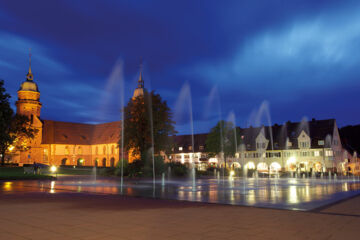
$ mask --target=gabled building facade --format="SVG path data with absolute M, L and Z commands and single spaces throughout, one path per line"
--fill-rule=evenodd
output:
M 260 172 L 273 173 L 273 172 L 286 171 L 293 172 L 297 171 L 304 172 L 346 171 L 346 163 L 345 151 L 342 147 L 338 129 L 335 119 L 321 120 L 312 119 L 311 121 L 293 122 L 288 122 L 282 125 L 264 126 L 261 127 L 237 128 L 240 138 L 236 140 L 238 143 L 237 152 L 233 158 L 227 159 L 227 167 L 236 168 L 255 169 Z M 176 136 L 175 141 L 178 147 L 173 151 L 172 160 L 184 163 L 193 161 L 196 164 L 216 165 L 220 167 L 224 167 L 224 162 L 221 156 L 210 159 L 205 152 L 206 134 L 196 134 L 194 137 L 194 151 L 189 151 L 192 146 L 191 135 Z M 198 156 L 202 156 L 202 161 L 200 161 Z

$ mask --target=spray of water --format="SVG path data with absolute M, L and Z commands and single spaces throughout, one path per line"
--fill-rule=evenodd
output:
M 218 121 L 220 122 L 222 119 L 222 110 L 221 106 L 220 95 L 217 86 L 214 86 L 211 90 L 209 95 L 208 97 L 207 104 L 205 108 L 205 110 L 204 115 L 207 119 L 212 111 L 213 113 L 214 105 L 218 115 Z M 223 156 L 224 148 L 223 130 L 222 127 L 223 127 L 220 123 L 220 144 L 221 154 L 219 155 Z
M 193 159 L 194 155 L 194 131 L 193 118 L 192 101 L 190 85 L 186 82 L 182 87 L 176 103 L 175 110 L 176 110 L 175 115 L 175 119 L 182 119 L 182 116 L 181 116 L 184 111 L 186 107 L 189 115 L 190 127 L 191 137 L 192 151 L 192 155 L 191 159 L 192 169 L 191 174 L 192 176 L 193 186 L 195 186 L 195 177 L 196 179 L 195 172 L 195 163 Z
M 261 125 L 262 119 L 265 115 L 265 117 L 267 121 L 270 138 L 271 147 L 272 151 L 274 149 L 273 142 L 272 126 L 270 112 L 269 105 L 268 101 L 263 101 L 260 106 L 256 115 L 255 120 L 255 125 L 257 126 Z
M 235 113 L 232 111 L 231 111 L 228 116 L 227 121 L 232 123 L 234 128 L 233 129 L 234 140 L 235 154 L 238 152 L 237 138 L 236 129 L 236 120 Z
M 119 159 L 121 162 L 121 188 L 122 190 L 123 182 L 123 170 L 124 162 L 123 164 L 124 158 L 124 111 L 123 111 L 125 103 L 124 102 L 124 91 L 125 83 L 123 75 L 123 62 L 122 60 L 118 60 L 115 64 L 109 77 L 105 88 L 105 93 L 102 99 L 103 100 L 102 102 L 101 109 L 105 109 L 105 105 L 109 102 L 111 94 L 109 93 L 115 89 L 119 89 L 117 96 L 119 96 L 120 105 L 121 113 L 121 124 L 120 128 L 121 132 L 121 142 L 119 148 Z

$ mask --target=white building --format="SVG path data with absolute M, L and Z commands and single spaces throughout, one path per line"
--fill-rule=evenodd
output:
M 346 171 L 346 158 L 342 147 L 338 129 L 335 119 L 321 120 L 314 119 L 310 121 L 294 122 L 288 122 L 282 125 L 278 125 L 246 128 L 237 128 L 238 136 L 238 151 L 234 158 L 227 159 L 227 167 L 238 168 L 255 169 L 259 172 L 269 173 L 280 171 L 295 172 L 293 171 L 308 172 L 321 172 L 334 171 L 341 172 Z M 205 152 L 206 134 L 199 134 L 194 136 L 194 150 L 189 150 L 192 148 L 191 135 L 177 136 L 176 140 L 177 146 L 172 155 L 173 160 L 185 163 L 193 161 L 196 163 L 209 165 L 215 163 L 223 168 L 224 164 L 223 158 L 218 156 L 216 159 L 209 159 Z

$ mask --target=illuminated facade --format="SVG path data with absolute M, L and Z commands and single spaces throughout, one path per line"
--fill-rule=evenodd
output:
M 16 163 L 20 165 L 27 164 L 40 163 L 50 165 L 68 165 L 101 166 L 105 167 L 115 166 L 121 156 L 128 160 L 128 153 L 122 154 L 118 147 L 118 143 L 120 139 L 119 135 L 121 126 L 120 121 L 101 124 L 87 124 L 47 120 L 41 119 L 40 113 L 42 105 L 40 101 L 40 92 L 38 87 L 33 78 L 33 74 L 31 68 L 31 57 L 30 64 L 26 80 L 22 83 L 18 92 L 18 100 L 16 103 L 17 113 L 28 116 L 33 127 L 39 129 L 33 140 L 27 140 L 26 144 L 28 149 L 24 151 L 16 151 L 10 148 L 6 158 L 8 162 Z M 135 92 L 140 91 L 138 86 Z
M 346 171 L 346 166 L 345 162 L 348 157 L 345 150 L 342 147 L 338 129 L 335 119 L 321 120 L 314 120 L 291 123 L 293 122 L 288 122 L 283 125 L 279 125 L 245 128 L 237 128 L 240 138 L 236 140 L 238 143 L 237 152 L 234 158 L 227 158 L 227 167 L 236 168 L 255 169 L 259 172 L 268 173 L 283 171 L 296 172 L 312 172 L 337 171 L 341 172 Z M 173 152 L 171 160 L 184 163 L 194 162 L 203 168 L 205 162 L 207 166 L 216 164 L 217 166 L 224 167 L 224 161 L 222 157 L 208 158 L 205 151 L 206 134 L 196 134 L 194 137 L 194 151 L 192 147 L 191 135 L 176 136 L 175 140 L 177 147 Z

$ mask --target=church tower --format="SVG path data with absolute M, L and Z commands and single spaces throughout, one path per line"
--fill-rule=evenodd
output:
M 27 116 L 30 120 L 32 127 L 37 129 L 38 131 L 33 139 L 25 139 L 23 145 L 27 146 L 27 151 L 20 151 L 19 155 L 20 159 L 16 160 L 21 163 L 31 164 L 35 162 L 48 164 L 44 162 L 43 155 L 43 150 L 41 146 L 42 138 L 42 129 L 43 125 L 40 119 L 40 113 L 42 105 L 40 102 L 40 93 L 37 85 L 33 79 L 33 75 L 31 67 L 31 52 L 29 58 L 29 69 L 24 82 L 22 82 L 18 91 L 18 99 L 16 102 L 17 114 Z
M 142 76 L 142 60 L 140 63 L 140 73 L 138 81 L 138 85 L 134 92 L 133 97 L 133 99 L 139 96 L 144 95 L 144 82 Z
M 16 101 L 17 113 L 18 114 L 25 115 L 29 117 L 31 120 L 35 116 L 40 117 L 40 112 L 42 104 L 40 102 L 40 92 L 39 92 L 37 84 L 33 81 L 33 76 L 31 68 L 31 55 L 30 53 L 29 60 L 29 70 L 27 75 L 26 76 L 26 80 L 21 84 L 20 88 L 17 93 L 18 93 L 18 101 Z

